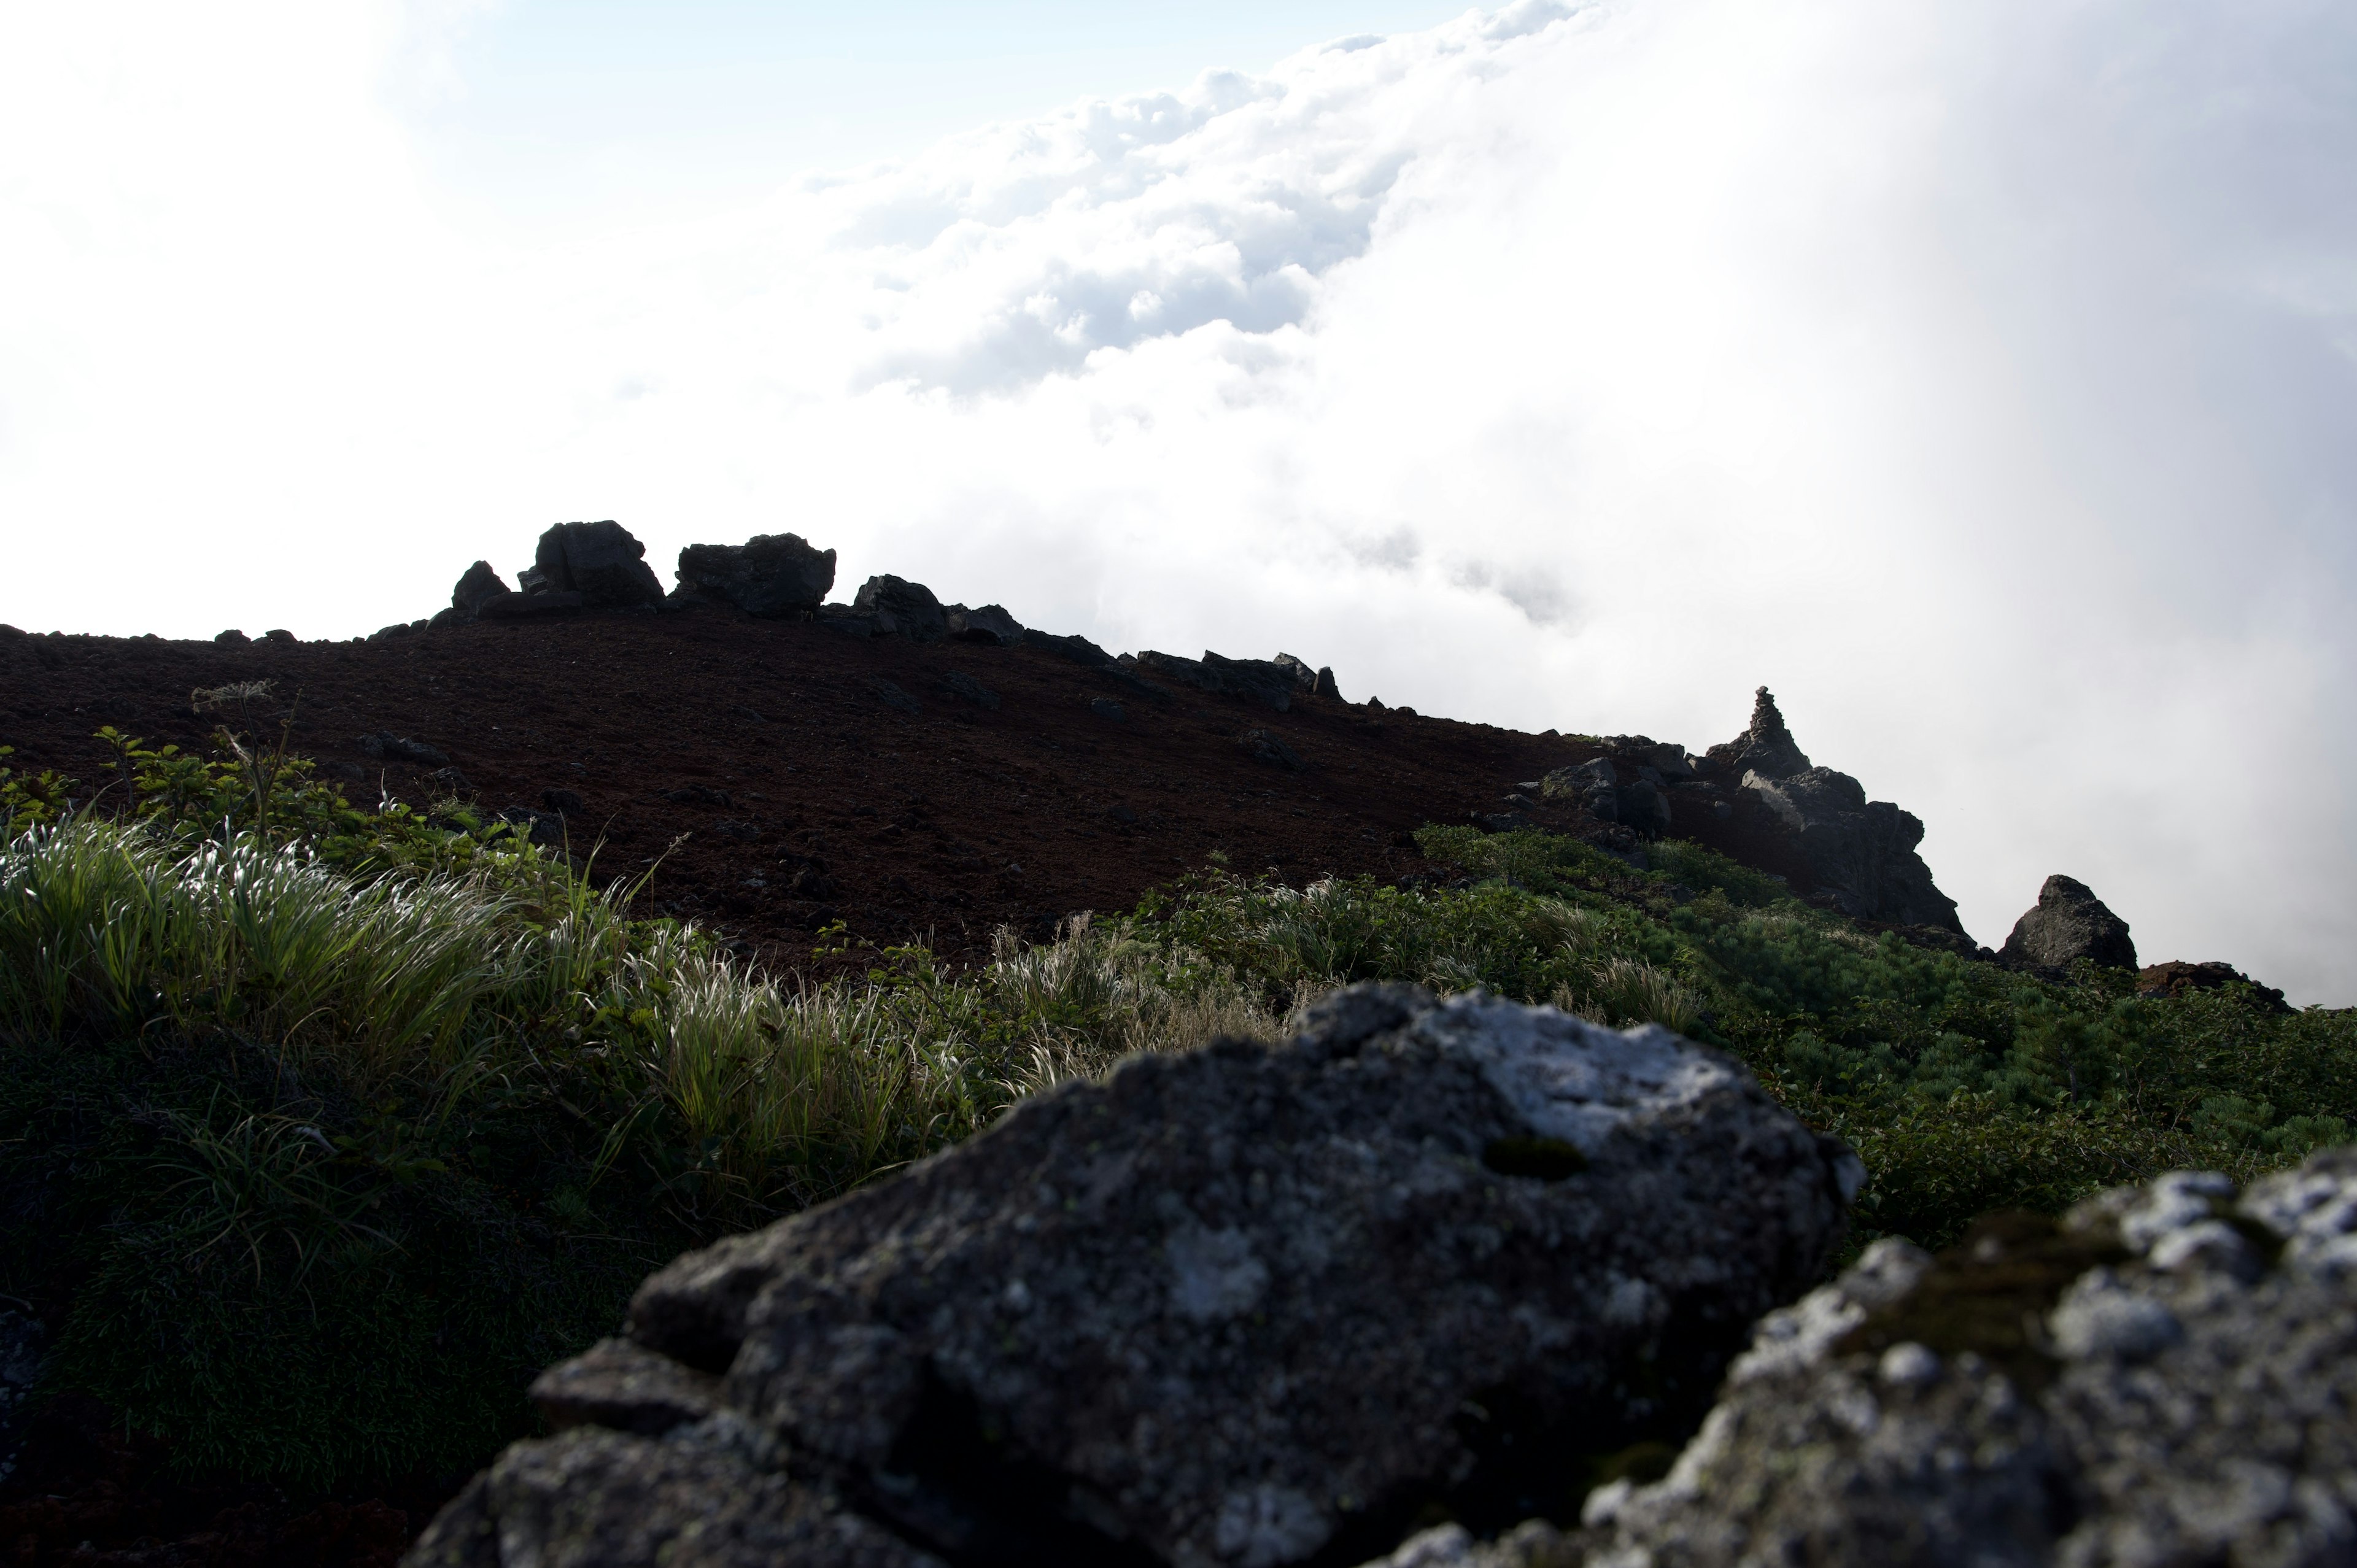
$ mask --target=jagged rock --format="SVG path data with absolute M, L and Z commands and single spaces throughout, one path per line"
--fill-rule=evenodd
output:
M 542 592 L 580 594 L 582 604 L 591 607 L 653 607 L 664 597 L 654 571 L 644 563 L 644 545 L 615 521 L 558 522 L 545 530 L 538 541 L 533 566 L 518 578 L 527 598 Z
M 1582 1536 L 1529 1541 L 1544 1552 L 1429 1559 L 1502 1568 L 1584 1562 L 1592 1568 L 1726 1568 L 1781 1562 L 1831 1568 L 2005 1564 L 2341 1564 L 2357 1558 L 2357 1150 L 2339 1149 L 2236 1193 L 2225 1176 L 2185 1172 L 2091 1199 L 2059 1224 L 2027 1215 L 1992 1217 L 1937 1261 L 1895 1239 L 1876 1242 L 1841 1280 L 1764 1320 L 1701 1431 L 1655 1485 L 1610 1484 L 1587 1498 Z
M 961 605 L 952 605 L 945 611 L 945 620 L 949 636 L 954 639 L 1000 646 L 1014 646 L 1025 640 L 1026 631 L 1001 606 L 992 605 L 973 608 Z
M 938 600 L 927 586 L 888 575 L 871 576 L 856 594 L 853 609 L 874 617 L 877 635 L 899 636 L 916 643 L 941 642 L 948 633 L 946 616 Z
M 796 617 L 820 607 L 834 583 L 836 551 L 814 549 L 797 534 L 759 534 L 741 545 L 692 544 L 680 550 L 676 575 L 682 589 L 721 599 L 751 616 L 772 618 Z
M 1330 667 L 1320 667 L 1314 670 L 1306 662 L 1289 654 L 1280 653 L 1273 662 L 1290 672 L 1297 690 L 1340 702 L 1341 698 Z
M 2108 908 L 2085 884 L 2059 874 L 2049 876 L 2041 887 L 2037 905 L 2018 919 L 1999 952 L 2006 959 L 2060 968 L 2083 958 L 2105 968 L 2137 969 L 2137 960 L 2128 924 Z
M 1620 768 L 1610 757 L 1597 757 L 1588 762 L 1551 771 L 1535 784 L 1540 794 L 1546 799 L 1575 802 L 1600 822 L 1621 824 L 1652 837 L 1668 832 L 1673 822 L 1670 800 L 1662 785 L 1662 775 L 1649 766 L 1640 769 L 1641 776 L 1622 784 Z
M 477 560 L 462 575 L 454 586 L 450 607 L 458 618 L 471 619 L 479 616 L 484 605 L 493 598 L 507 595 L 512 591 L 488 561 Z
M 1772 781 L 1807 771 L 1813 766 L 1792 736 L 1769 689 L 1763 685 L 1756 690 L 1754 709 L 1748 729 L 1733 741 L 1710 747 L 1706 755 L 1713 762 L 1737 777 L 1749 771 Z
M 1777 780 L 1747 771 L 1741 786 L 1772 811 L 1797 838 L 1815 885 L 1851 917 L 1961 931 L 1954 903 L 1940 891 L 1915 850 L 1925 832 L 1920 820 L 1889 802 L 1868 802 L 1857 779 L 1830 768 L 1813 768 Z
M 1085 638 L 1076 634 L 1060 636 L 1028 628 L 1020 636 L 1024 646 L 1039 649 L 1091 668 L 1111 667 L 1117 663 L 1114 656 Z
M 2190 991 L 2222 990 L 2232 984 L 2252 985 L 2255 997 L 2271 1011 L 2287 1014 L 2292 1011 L 2280 990 L 2259 984 L 2249 976 L 2225 963 L 2170 961 L 2139 969 L 2138 974 L 2138 994 L 2148 997 L 2179 997 Z
M 1313 1006 L 1294 1041 L 1132 1058 L 1103 1082 L 1071 1082 L 1030 1098 L 980 1136 L 836 1202 L 679 1259 L 640 1288 L 624 1337 L 549 1375 L 561 1420 L 598 1423 L 514 1446 L 444 1512 L 412 1555 L 415 1565 L 530 1561 L 614 1568 L 626 1564 L 789 1562 L 1132 1563 L 1261 1568 L 1390 1548 L 1419 1509 L 1437 1502 L 1477 1520 L 1572 1505 L 1585 1457 L 1693 1418 L 1756 1315 L 1806 1285 L 1837 1240 L 1857 1161 L 1776 1107 L 1740 1065 L 1652 1026 L 1621 1033 L 1475 993 L 1439 1004 L 1419 987 L 1361 984 Z
M 1227 659 L 1207 650 L 1200 661 L 1146 650 L 1120 661 L 1125 665 L 1212 693 L 1242 696 L 1281 712 L 1289 711 L 1295 682 L 1288 669 L 1273 661 Z

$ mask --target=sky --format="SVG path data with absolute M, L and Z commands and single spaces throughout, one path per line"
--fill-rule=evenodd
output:
M 1528 0 L 1473 12 L 1377 0 L 1192 6 L 1179 18 L 1098 5 L 346 4 L 57 6 L 0 3 L 0 619 L 27 628 L 206 637 L 228 625 L 343 638 L 431 612 L 478 555 L 511 574 L 551 521 L 617 517 L 667 574 L 680 546 L 791 530 L 841 552 L 840 592 L 881 571 L 1116 648 L 1297 656 L 1334 666 L 1344 693 L 1533 730 L 1647 734 L 1697 748 L 1737 733 L 1766 682 L 1808 752 L 1925 820 L 1924 855 L 1975 938 L 1995 946 L 2053 871 L 2085 880 L 2131 924 L 2144 959 L 2225 959 L 2307 1002 L 2357 1003 L 2357 850 L 2348 821 L 2357 496 L 2357 11 L 2322 0 Z

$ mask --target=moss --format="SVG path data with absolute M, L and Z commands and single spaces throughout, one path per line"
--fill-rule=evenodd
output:
M 2033 1391 L 2050 1380 L 2056 1364 L 2042 1345 L 2042 1318 L 2072 1282 L 2094 1266 L 2124 1262 L 2129 1255 L 2115 1238 L 2102 1230 L 2070 1231 L 2048 1216 L 2012 1210 L 1976 1220 L 1957 1245 L 1937 1255 L 1931 1269 L 1908 1294 L 1872 1314 L 1835 1346 L 1837 1352 L 1880 1352 L 1900 1343 L 1915 1342 L 1944 1356 L 1977 1355 Z

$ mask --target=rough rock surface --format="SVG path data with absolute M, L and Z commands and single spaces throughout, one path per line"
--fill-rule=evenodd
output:
M 836 551 L 815 549 L 796 533 L 757 535 L 742 545 L 690 544 L 680 551 L 676 575 L 683 590 L 696 592 L 726 602 L 748 614 L 771 618 L 793 617 L 819 608 L 834 584 Z
M 1278 712 L 1288 712 L 1297 684 L 1293 671 L 1276 660 L 1231 660 L 1207 650 L 1200 661 L 1146 650 L 1120 661 L 1147 675 L 1153 675 L 1211 693 L 1241 696 L 1265 704 Z
M 948 635 L 947 617 L 942 604 L 927 586 L 889 575 L 878 575 L 866 580 L 854 597 L 854 611 L 875 617 L 877 635 L 899 637 L 920 644 L 942 642 Z
M 1307 661 L 1286 653 L 1279 653 L 1274 661 L 1275 665 L 1290 672 L 1296 687 L 1301 692 L 1339 702 L 1341 698 L 1330 667 L 1311 667 Z
M 1770 779 L 1782 779 L 1809 770 L 1813 765 L 1791 735 L 1770 690 L 1765 685 L 1756 689 L 1754 711 L 1746 731 L 1732 741 L 1708 748 L 1707 758 L 1737 778 L 1750 771 Z
M 1598 821 L 1622 824 L 1646 835 L 1654 837 L 1670 830 L 1673 812 L 1661 773 L 1649 766 L 1641 768 L 1638 776 L 1623 781 L 1619 768 L 1610 757 L 1597 757 L 1588 762 L 1551 771 L 1536 783 L 1539 793 L 1546 799 L 1574 800 Z
M 676 1261 L 641 1287 L 624 1339 L 547 1374 L 539 1390 L 554 1417 L 577 1430 L 511 1449 L 428 1532 L 414 1563 L 472 1563 L 494 1539 L 506 1561 L 592 1564 L 735 1563 L 792 1537 L 798 1563 L 948 1561 L 1270 1565 L 1388 1550 L 1419 1507 L 1497 1521 L 1572 1506 L 1581 1458 L 1693 1419 L 1749 1323 L 1821 1269 L 1862 1168 L 1775 1106 L 1738 1064 L 1652 1026 L 1623 1033 L 1473 993 L 1441 1004 L 1417 987 L 1362 984 L 1328 997 L 1292 1042 L 1133 1058 L 1103 1083 L 1071 1083 L 1027 1101 L 994 1129 L 884 1185 Z
M 1940 891 L 1916 850 L 1925 831 L 1920 819 L 1888 801 L 1868 801 L 1857 779 L 1830 768 L 1810 768 L 1785 778 L 1771 780 L 1754 771 L 1744 774 L 1741 785 L 1779 816 L 1796 837 L 1817 886 L 1851 917 L 1961 931 L 1954 902 Z
M 461 617 L 470 619 L 479 617 L 487 601 L 508 595 L 512 591 L 488 561 L 477 560 L 460 577 L 454 587 L 450 607 Z
M 1393 1554 L 1392 1564 L 1656 1568 L 1795 1563 L 1821 1565 L 2194 1565 L 2280 1568 L 2357 1562 L 2357 1148 L 2328 1151 L 2239 1195 L 2222 1176 L 2184 1172 L 2091 1199 L 2058 1225 L 2026 1216 L 1995 1217 L 1937 1261 L 1898 1240 L 1878 1241 L 1841 1280 L 1765 1320 L 1702 1430 L 1657 1484 L 1609 1484 L 1588 1497 L 1581 1533 L 1532 1525 L 1485 1548 L 1461 1533 L 1431 1532 Z
M 2036 906 L 2018 919 L 2000 952 L 2003 957 L 2045 966 L 2062 967 L 2083 958 L 2106 968 L 2137 969 L 2138 963 L 2128 924 L 2107 908 L 2085 884 L 2060 874 L 2049 876 L 2041 887 Z
M 994 604 L 974 608 L 961 605 L 950 606 L 944 614 L 948 635 L 954 639 L 999 646 L 1015 646 L 1024 641 L 1025 630 L 1002 607 Z
M 538 542 L 533 567 L 519 579 L 526 592 L 576 592 L 589 607 L 654 606 L 664 597 L 654 572 L 644 563 L 644 545 L 614 520 L 557 523 L 543 532 Z

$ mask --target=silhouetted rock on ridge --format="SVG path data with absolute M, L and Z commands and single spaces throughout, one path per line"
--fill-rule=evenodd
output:
M 2000 952 L 2006 958 L 2049 967 L 2062 967 L 2083 958 L 2106 968 L 2137 969 L 2137 960 L 2128 924 L 2106 907 L 2087 886 L 2067 875 L 2050 875 L 2041 887 L 2037 904 L 2018 920 Z
M 676 576 L 681 589 L 716 597 L 748 614 L 765 618 L 788 618 L 818 609 L 835 581 L 836 552 L 817 550 L 795 533 L 757 535 L 741 545 L 690 544 L 680 551 Z

